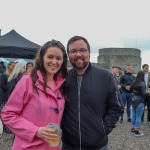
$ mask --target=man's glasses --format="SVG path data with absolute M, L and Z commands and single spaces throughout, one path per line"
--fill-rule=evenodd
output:
M 69 53 L 70 54 L 77 54 L 79 52 L 81 54 L 83 54 L 88 51 L 87 49 L 83 48 L 82 48 L 78 50 L 74 49 L 70 50 Z

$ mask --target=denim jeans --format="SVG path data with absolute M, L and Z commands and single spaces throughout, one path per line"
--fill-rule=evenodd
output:
M 136 127 L 134 128 L 140 128 L 141 120 L 142 115 L 144 110 L 144 103 L 141 103 L 137 106 L 132 106 L 132 114 L 131 125 L 134 126 Z
M 126 103 L 127 103 L 127 117 L 130 118 L 130 110 L 132 97 L 132 93 L 127 93 L 123 92 L 122 95 L 122 99 L 125 107 Z
M 80 148 L 71 147 L 63 143 L 62 146 L 62 150 L 80 150 L 80 149 Z M 108 145 L 105 145 L 105 146 L 99 149 L 96 150 L 108 150 Z M 90 149 L 82 148 L 81 149 L 81 150 L 88 150 Z M 91 150 L 93 150 L 92 147 Z M 95 149 L 94 148 L 94 150 L 95 150 Z

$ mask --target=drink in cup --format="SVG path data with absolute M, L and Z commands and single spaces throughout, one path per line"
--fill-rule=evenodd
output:
M 54 130 L 58 137 L 56 138 L 58 139 L 56 139 L 52 140 L 54 139 L 49 140 L 49 146 L 52 147 L 56 147 L 60 145 L 60 124 L 55 124 L 49 123 L 47 126 L 48 128 L 53 129 L 54 129 Z
M 150 96 L 150 88 L 148 88 L 148 93 Z

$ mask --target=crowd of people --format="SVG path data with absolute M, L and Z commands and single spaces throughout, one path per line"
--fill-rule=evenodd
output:
M 120 90 L 120 94 L 125 108 L 126 108 L 127 116 L 127 121 L 130 122 L 131 130 L 131 134 L 133 134 L 135 136 L 143 136 L 144 134 L 140 129 L 141 124 L 145 123 L 144 122 L 144 117 L 145 107 L 147 107 L 147 118 L 146 122 L 149 127 L 150 123 L 150 79 L 149 66 L 148 64 L 144 64 L 142 67 L 142 70 L 138 71 L 139 72 L 135 75 L 133 75 L 132 70 L 133 72 L 133 68 L 131 65 L 127 65 L 126 69 L 124 73 L 122 73 L 119 67 L 115 66 L 112 67 L 112 72 L 116 80 L 117 80 L 118 88 Z M 122 123 L 123 123 L 123 114 L 120 118 L 119 122 Z M 131 111 L 131 106 L 132 108 L 132 114 Z
M 0 104 L 2 107 L 1 114 L 1 118 L 4 125 L 4 132 L 14 134 L 14 140 L 12 149 L 27 150 L 35 149 L 38 150 L 91 150 L 108 150 L 108 135 L 116 126 L 117 121 L 123 124 L 125 108 L 127 113 L 127 121 L 130 122 L 131 134 L 137 136 L 143 136 L 144 134 L 140 129 L 141 123 L 144 123 L 144 109 L 146 105 L 148 111 L 147 120 L 147 124 L 150 125 L 150 97 L 148 93 L 148 89 L 150 86 L 150 82 L 149 67 L 147 63 L 142 66 L 143 70 L 139 71 L 135 77 L 132 73 L 133 69 L 131 65 L 127 65 L 126 69 L 123 74 L 118 66 L 112 66 L 112 72 L 92 66 L 90 62 L 90 45 L 87 39 L 81 36 L 74 36 L 68 40 L 66 51 L 64 46 L 60 41 L 52 40 L 45 43 L 38 51 L 34 62 L 29 62 L 27 63 L 10 61 L 6 68 L 2 61 L 0 65 Z M 47 128 L 47 125 L 52 123 L 61 125 L 62 132 L 61 136 L 62 146 L 53 147 L 49 146 L 49 141 L 57 140 L 59 138 L 54 129 Z M 73 69 L 67 69 L 67 63 L 68 56 Z M 136 101 L 132 101 L 134 97 Z M 131 104 L 132 106 L 132 113 L 131 110 Z

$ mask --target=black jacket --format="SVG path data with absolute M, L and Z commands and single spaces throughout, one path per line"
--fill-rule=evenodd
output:
M 7 93 L 8 97 L 9 99 L 9 97 L 14 89 L 15 89 L 15 87 L 18 82 L 21 78 L 23 74 L 24 73 L 18 73 L 18 75 L 17 76 L 7 83 L 8 89 Z
M 125 72 L 120 78 L 120 84 L 122 88 L 122 91 L 128 93 L 132 93 L 132 90 L 126 90 L 125 87 L 127 86 L 131 86 L 131 85 L 133 81 L 134 79 L 135 81 L 135 76 L 131 73 L 127 73 Z
M 138 86 L 134 86 L 132 83 L 131 88 L 133 90 L 133 94 L 135 95 L 138 100 L 139 98 L 139 103 L 144 103 L 145 96 L 147 96 L 148 95 L 146 91 L 146 86 L 145 82 L 142 81 Z
M 7 93 L 8 87 L 7 83 L 9 82 L 7 82 L 8 76 L 9 75 L 3 74 L 1 76 L 1 80 L 0 78 L 1 82 L 0 87 L 2 91 L 1 99 L 3 100 L 1 100 L 3 104 L 4 103 L 6 102 L 8 98 L 8 94 Z
M 107 144 L 108 140 L 107 135 L 111 132 L 115 125 L 118 120 L 119 116 L 123 113 L 123 105 L 118 98 L 118 88 L 115 82 L 113 75 L 105 70 L 92 67 L 90 63 L 87 69 L 83 76 L 80 90 L 78 90 L 77 78 L 77 74 L 74 69 L 70 70 L 69 74 L 68 87 L 68 92 L 67 94 L 68 100 L 66 103 L 62 121 L 62 141 L 66 144 L 80 149 L 80 144 L 84 148 L 86 148 L 90 150 L 94 150 L 102 147 Z

